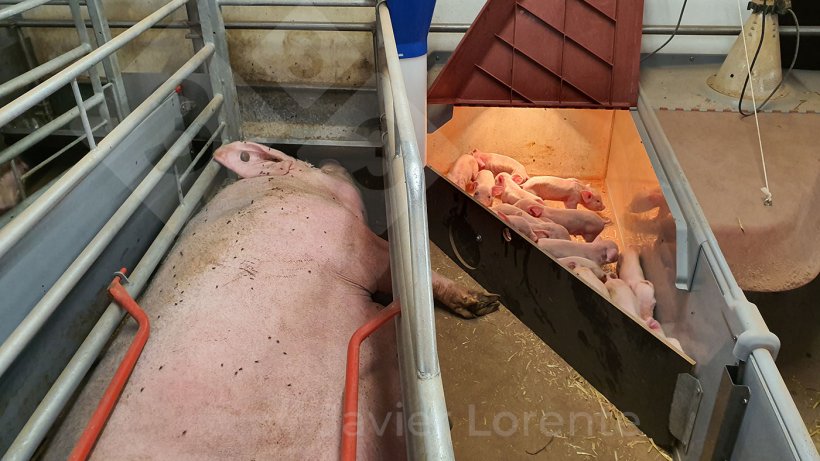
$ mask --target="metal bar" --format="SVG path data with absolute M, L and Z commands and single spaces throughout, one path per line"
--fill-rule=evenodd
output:
M 46 3 L 49 5 L 68 5 L 69 0 L 50 0 Z M 0 5 L 16 5 L 20 3 L 20 0 L 0 0 Z M 81 0 L 81 4 L 83 5 L 85 4 L 85 0 Z
M 112 91 L 114 107 L 117 114 L 118 120 L 122 120 L 130 113 L 130 109 L 124 83 L 123 83 L 121 71 L 116 53 L 113 53 L 102 60 L 102 62 L 107 81 L 112 84 Z M 95 34 L 97 46 L 100 46 L 111 41 L 112 37 L 106 16 L 105 15 L 100 0 L 86 0 L 88 14 Z M 77 2 L 80 0 L 69 0 L 73 2 Z
M 103 227 L 35 306 L 31 310 L 0 347 L 0 377 L 4 374 L 82 277 L 146 198 L 154 189 L 182 152 L 187 149 L 194 137 L 219 110 L 224 99 L 218 93 L 183 133 L 154 167 L 145 177 Z
M 233 29 L 248 30 L 306 30 L 329 31 L 333 30 L 344 31 L 373 31 L 373 23 L 340 23 L 330 22 L 295 21 L 291 22 L 225 22 L 225 28 L 229 30 Z M 676 35 L 703 36 L 717 36 L 736 35 L 740 34 L 740 28 L 735 26 L 682 26 Z M 62 28 L 72 27 L 71 22 L 66 20 L 19 20 L 10 22 L 0 22 L 0 27 L 13 27 Z M 430 33 L 454 33 L 463 34 L 470 28 L 471 24 L 443 23 L 431 24 Z M 674 26 L 643 26 L 643 35 L 670 35 L 674 30 Z M 172 22 L 151 27 L 159 29 L 188 29 L 190 24 L 183 22 Z M 800 31 L 801 36 L 820 36 L 820 26 L 801 26 Z M 115 29 L 129 28 L 136 24 L 134 21 L 109 21 L 109 27 Z M 796 36 L 796 28 L 792 26 L 779 26 L 780 36 Z M 91 23 L 87 22 L 89 28 Z
M 223 94 L 225 101 L 218 117 L 219 123 L 225 123 L 226 127 L 222 133 L 222 140 L 223 144 L 241 139 L 241 123 L 236 86 L 233 79 L 225 28 L 220 8 L 216 0 L 197 0 L 197 6 L 201 21 L 200 25 L 204 42 L 215 48 L 214 54 L 209 61 L 207 69 L 213 92 Z
M 73 141 L 56 152 L 49 157 L 38 164 L 22 175 L 22 179 L 24 180 L 31 176 L 70 149 L 79 143 L 86 139 L 86 134 L 79 136 Z M 103 122 L 90 129 L 94 132 L 106 125 L 108 122 Z
M 0 85 L 0 99 L 28 85 L 33 83 L 41 78 L 54 72 L 70 63 L 91 51 L 90 45 L 83 44 L 32 69 Z
M 94 139 L 93 134 L 88 117 L 76 79 L 71 81 L 71 86 L 75 99 L 76 104 L 79 109 L 79 113 L 83 128 L 91 150 L 96 148 L 96 143 Z
M 79 40 L 83 44 L 91 45 L 88 33 L 82 18 L 82 12 L 78 0 L 69 0 L 70 11 L 72 15 Z M 91 66 L 88 70 L 88 74 L 91 82 L 92 88 L 95 94 L 103 94 L 102 86 L 98 71 L 96 66 Z M 107 122 L 109 129 L 113 128 L 113 124 L 107 102 L 105 102 L 99 106 L 99 115 Z
M 302 6 L 325 7 L 375 7 L 376 2 L 371 0 L 219 0 L 219 6 L 265 6 L 269 7 L 282 6 L 290 6 L 297 7 Z
M 24 113 L 29 109 L 52 94 L 78 76 L 92 67 L 103 59 L 121 48 L 184 4 L 187 0 L 173 0 L 136 24 L 57 74 L 0 109 L 0 128 Z
M 4 455 L 4 461 L 22 461 L 29 460 L 42 442 L 56 420 L 81 384 L 84 378 L 107 344 L 111 336 L 121 323 L 124 313 L 115 303 L 110 303 L 91 331 L 56 380 Z M 153 273 L 198 205 L 204 195 L 212 186 L 222 166 L 212 161 L 203 171 L 189 190 L 180 206 L 176 209 L 131 274 L 126 290 L 136 298 L 142 291 Z
M 422 430 L 406 431 L 408 459 L 452 460 L 454 456 L 447 417 L 447 412 L 437 355 L 431 286 L 432 282 L 423 171 L 401 71 L 388 8 L 382 3 L 377 9 L 376 43 L 382 42 L 383 53 L 377 52 L 375 57 L 379 63 L 378 74 L 387 133 L 384 158 L 387 177 L 386 189 L 390 239 L 390 261 L 394 292 L 399 296 L 403 311 L 397 325 L 397 335 L 405 419 L 410 418 L 419 423 Z
M 7 225 L 0 229 L 0 259 L 4 256 L 23 236 L 41 220 L 51 208 L 95 167 L 140 123 L 168 97 L 184 79 L 190 75 L 212 55 L 215 48 L 211 45 L 206 45 L 201 51 L 196 54 L 164 83 L 160 86 L 124 120 L 111 131 L 99 144 L 96 149 L 92 150 L 71 168 L 60 181 L 53 186 L 36 201 Z
M 42 126 L 14 144 L 4 150 L 0 151 L 0 164 L 7 162 L 21 154 L 79 116 L 80 111 L 78 107 L 74 107 Z M 94 107 L 101 103 L 105 100 L 102 95 L 95 95 L 84 101 L 84 107 L 89 108 Z
M 431 270 L 428 247 L 429 243 L 426 214 L 426 203 L 423 168 L 416 140 L 414 127 L 407 98 L 389 12 L 386 5 L 380 5 L 378 12 L 380 16 L 380 30 L 382 34 L 397 127 L 397 140 L 400 150 L 395 154 L 401 157 L 407 191 L 407 211 L 409 215 L 413 271 L 412 278 L 415 292 L 417 296 L 415 305 L 403 307 L 414 320 L 418 342 L 415 346 L 416 364 L 420 375 L 439 375 L 439 366 L 436 351 L 435 327 L 431 286 Z
M 224 122 L 219 124 L 217 128 L 212 134 L 205 144 L 200 150 L 191 162 L 186 169 L 180 176 L 179 181 L 183 184 L 187 177 L 201 158 L 226 126 Z
M 0 20 L 6 19 L 45 4 L 51 0 L 26 0 L 15 4 L 7 8 L 0 9 Z
M 196 52 L 200 50 L 204 44 L 202 32 L 200 24 L 201 20 L 197 6 L 196 0 L 189 0 L 186 4 L 186 13 L 188 21 L 189 34 L 188 35 L 192 43 L 193 51 Z

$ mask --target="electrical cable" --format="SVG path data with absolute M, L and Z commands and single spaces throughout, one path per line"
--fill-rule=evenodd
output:
M 743 110 L 742 105 L 746 89 L 750 81 L 755 64 L 761 50 L 766 33 L 766 19 L 767 15 L 765 12 L 761 14 L 761 30 L 759 42 L 750 65 L 749 65 L 747 74 L 741 91 L 738 104 L 738 112 L 744 117 L 752 115 L 757 113 L 758 108 L 755 105 L 753 113 L 745 113 Z M 767 0 L 763 0 L 763 4 L 764 10 L 767 5 Z M 744 34 L 744 46 L 745 44 L 745 30 L 740 32 Z M 748 53 L 747 55 L 746 54 L 748 60 Z
M 764 101 L 759 105 L 757 109 L 760 110 L 764 107 L 775 94 L 779 90 L 790 75 L 796 63 L 798 57 L 800 41 L 800 27 L 796 13 L 790 8 L 786 10 L 791 14 L 794 21 L 796 30 L 796 40 L 795 49 L 792 60 L 788 69 L 781 79 L 779 83 Z
M 688 0 L 684 0 L 677 23 L 673 32 L 664 43 L 657 48 L 653 51 L 641 59 L 640 62 L 642 63 L 653 56 L 669 44 L 672 40 L 677 34 L 681 24 Z

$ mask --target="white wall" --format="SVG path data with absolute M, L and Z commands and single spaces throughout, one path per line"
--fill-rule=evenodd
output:
M 259 31 L 232 31 L 228 34 L 237 84 L 276 82 L 324 85 L 330 84 L 356 86 L 371 83 L 373 64 L 372 41 L 369 33 Z M 122 68 L 127 71 L 172 72 L 191 56 L 192 50 L 183 30 L 153 31 L 141 35 L 140 39 L 119 53 Z M 368 22 L 373 20 L 373 10 L 366 8 L 314 8 L 224 7 L 225 21 L 279 21 Z M 738 25 L 737 0 L 689 0 L 683 24 Z M 76 33 L 69 29 L 28 29 L 41 62 L 73 48 L 77 43 Z M 471 23 L 484 4 L 484 0 L 439 0 L 434 13 L 434 23 Z M 678 36 L 663 52 L 688 53 L 726 53 L 733 42 L 733 37 L 690 37 Z M 102 0 L 110 20 L 138 20 L 168 1 L 166 0 Z M 682 0 L 645 0 L 644 16 L 646 24 L 672 25 L 676 22 Z M 430 50 L 453 50 L 461 38 L 461 34 L 437 34 L 430 34 Z M 63 6 L 40 7 L 26 14 L 25 18 L 68 18 L 68 8 Z M 643 51 L 650 51 L 666 38 L 661 36 L 646 36 L 644 40 Z M 185 19 L 184 9 L 173 14 L 171 20 L 180 21 Z

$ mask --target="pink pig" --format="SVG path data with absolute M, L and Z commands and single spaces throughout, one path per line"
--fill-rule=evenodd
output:
M 553 176 L 534 176 L 527 181 L 522 185 L 523 189 L 536 195 L 545 200 L 550 200 L 563 201 L 568 209 L 575 209 L 579 203 L 583 205 L 587 208 L 594 211 L 601 211 L 605 209 L 600 193 L 595 190 L 588 184 L 584 185 L 578 180 L 574 178 L 567 179 Z
M 578 267 L 585 267 L 591 270 L 597 278 L 603 281 L 606 279 L 606 273 L 600 266 L 600 265 L 588 259 L 577 256 L 570 256 L 558 259 L 559 263 L 571 270 L 575 270 Z
M 507 215 L 501 212 L 496 214 L 506 223 L 511 227 L 521 233 L 526 237 L 534 242 L 540 240 L 524 216 Z
M 628 283 L 634 289 L 635 284 L 645 279 L 640 263 L 638 250 L 635 246 L 630 246 L 621 252 L 618 263 L 618 274 L 620 278 Z
M 642 280 L 632 285 L 630 285 L 638 301 L 638 312 L 640 317 L 645 321 L 654 320 L 653 315 L 656 304 L 656 300 L 654 294 L 654 285 L 650 282 L 646 280 Z
M 520 184 L 528 180 L 529 177 L 524 166 L 513 158 L 499 154 L 483 152 L 475 148 L 471 153 L 478 163 L 479 169 L 486 169 L 492 171 L 495 176 L 501 173 L 509 173 L 515 183 Z
M 606 222 L 594 212 L 586 210 L 552 208 L 531 199 L 522 199 L 515 203 L 515 206 L 524 210 L 531 215 L 541 219 L 554 222 L 564 227 L 573 235 L 581 235 L 585 241 L 590 242 L 594 240 L 604 229 Z
M 447 174 L 447 178 L 449 179 L 459 187 L 464 190 L 466 190 L 469 183 L 473 181 L 477 176 L 479 169 L 478 163 L 472 155 L 464 154 L 458 158 L 452 166 Z
M 500 198 L 503 203 L 513 204 L 522 199 L 530 199 L 542 202 L 540 198 L 535 195 L 525 191 L 514 181 L 512 176 L 508 173 L 504 172 L 505 173 L 500 173 L 495 177 L 496 182 L 493 188 L 493 195 Z
M 557 259 L 573 256 L 579 256 L 600 264 L 617 261 L 618 250 L 616 242 L 605 240 L 596 240 L 590 243 L 553 239 L 542 239 L 537 242 L 537 246 Z
M 502 213 L 508 216 L 517 216 L 525 219 L 535 234 L 541 238 L 553 238 L 565 240 L 571 240 L 570 235 L 566 228 L 558 224 L 538 219 L 528 214 L 519 208 L 509 204 L 502 203 L 491 208 L 498 214 Z
M 637 299 L 631 289 L 626 282 L 620 279 L 612 277 L 609 277 L 605 284 L 613 303 L 629 314 L 637 317 L 639 316 Z
M 595 273 L 595 272 L 588 267 L 584 266 L 576 266 L 573 273 L 586 282 L 594 289 L 605 298 L 610 299 L 610 295 L 605 284 L 601 280 Z
M 491 206 L 493 202 L 493 198 L 492 191 L 495 184 L 495 179 L 492 173 L 488 170 L 481 170 L 478 173 L 474 181 L 468 183 L 466 190 L 468 194 L 472 195 L 478 202 L 486 206 Z

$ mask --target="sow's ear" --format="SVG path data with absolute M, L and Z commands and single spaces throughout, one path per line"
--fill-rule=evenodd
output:
M 214 154 L 214 159 L 221 164 L 235 173 L 242 178 L 250 178 L 260 176 L 285 175 L 290 171 L 296 160 L 280 151 L 253 142 L 235 142 L 219 148 Z

